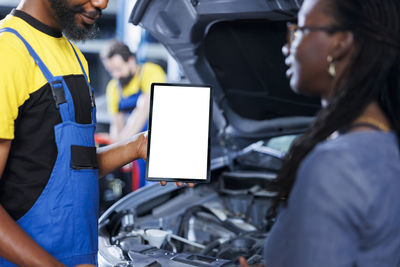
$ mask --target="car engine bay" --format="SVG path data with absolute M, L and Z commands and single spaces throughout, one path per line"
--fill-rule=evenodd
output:
M 272 183 L 276 176 L 276 170 L 280 165 L 280 155 L 277 151 L 261 149 L 262 144 L 257 143 L 241 151 L 235 159 L 235 169 L 223 168 L 212 171 L 211 184 L 199 184 L 192 188 L 184 187 L 180 188 L 173 184 L 162 187 L 157 183 L 147 186 L 132 194 L 131 199 L 126 200 L 122 199 L 101 216 L 99 230 L 99 266 L 238 266 L 239 257 L 244 256 L 250 265 L 262 262 L 263 245 L 272 223 L 267 217 L 270 208 L 277 193 Z M 260 160 L 266 168 L 262 169 L 259 164 Z

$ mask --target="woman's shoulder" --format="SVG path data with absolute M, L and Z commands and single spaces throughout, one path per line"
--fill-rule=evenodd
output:
M 362 131 L 358 132 L 354 132 L 347 134 L 340 135 L 333 139 L 329 139 L 323 142 L 316 146 L 316 148 L 324 150 L 325 149 L 335 149 L 353 150 L 362 147 L 377 147 L 375 142 L 377 141 L 384 145 L 388 145 L 390 146 L 397 143 L 396 135 L 392 132 L 372 131 Z
M 390 184 L 395 180 L 397 181 L 400 174 L 400 161 L 399 148 L 396 137 L 393 133 L 375 132 L 358 132 L 339 136 L 338 138 L 320 143 L 305 159 L 299 168 L 298 179 L 305 180 L 311 184 L 320 184 L 321 186 L 336 187 L 339 189 L 348 185 L 354 186 L 363 191 L 380 190 L 375 185 L 378 183 L 383 187 Z
M 355 164 L 362 165 L 371 161 L 377 162 L 381 161 L 382 162 L 386 160 L 397 162 L 400 164 L 400 158 L 399 147 L 396 136 L 393 132 L 364 131 L 362 132 L 356 132 L 339 136 L 335 139 L 324 141 L 316 146 L 309 156 L 322 160 L 329 158 L 331 161 L 333 156 L 338 161 L 349 161 Z

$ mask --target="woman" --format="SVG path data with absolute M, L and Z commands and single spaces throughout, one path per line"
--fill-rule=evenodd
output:
M 306 267 L 353 266 L 400 266 L 400 161 L 398 140 L 400 133 L 400 0 L 305 0 L 298 15 L 298 26 L 289 26 L 290 36 L 289 42 L 283 49 L 289 68 L 287 72 L 292 89 L 302 94 L 322 96 L 324 107 L 309 130 L 294 143 L 277 178 L 282 189 L 280 195 L 284 203 L 281 212 L 266 241 L 264 252 L 267 267 L 285 266 Z

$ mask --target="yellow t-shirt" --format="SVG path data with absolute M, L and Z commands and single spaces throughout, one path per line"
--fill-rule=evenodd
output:
M 112 79 L 108 84 L 106 90 L 107 102 L 108 106 L 108 110 L 110 114 L 115 114 L 119 112 L 119 102 L 121 98 L 126 98 L 137 93 L 141 90 L 143 94 L 144 93 L 150 92 L 151 84 L 157 82 L 162 83 L 166 81 L 165 73 L 160 66 L 150 62 L 147 62 L 138 68 L 136 74 L 128 84 L 123 88 L 121 92 L 118 80 Z
M 30 98 L 31 94 L 43 88 L 47 83 L 47 81 L 29 53 L 22 41 L 12 33 L 5 32 L 0 34 L 0 56 L 1 60 L 0 69 L 0 138 L 7 139 L 14 139 L 14 123 L 23 104 Z M 19 16 L 9 15 L 0 22 L 0 28 L 10 27 L 18 31 L 32 47 L 39 56 L 50 71 L 54 76 L 81 75 L 82 71 L 71 46 L 68 41 L 64 36 L 54 36 L 41 31 L 37 28 L 33 27 L 25 20 Z M 87 73 L 88 69 L 87 63 L 81 52 L 75 47 L 78 54 Z M 23 16 L 34 19 L 27 14 L 17 10 L 13 12 Z

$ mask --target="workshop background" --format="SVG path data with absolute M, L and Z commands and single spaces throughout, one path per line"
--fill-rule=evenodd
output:
M 75 43 L 83 53 L 88 61 L 91 83 L 95 93 L 97 112 L 97 125 L 96 132 L 108 132 L 110 120 L 107 108 L 105 91 L 107 84 L 111 78 L 109 74 L 105 69 L 99 55 L 105 44 L 112 39 L 117 39 L 126 43 L 132 51 L 136 53 L 138 65 L 148 60 L 158 63 L 167 73 L 167 82 L 179 82 L 183 81 L 184 77 L 177 63 L 168 53 L 164 46 L 139 26 L 135 26 L 127 22 L 136 0 L 110 0 L 107 7 L 103 12 L 97 23 L 100 30 L 95 39 Z M 100 179 L 100 209 L 101 213 L 122 197 L 132 191 L 132 185 L 126 182 L 133 180 L 132 175 L 131 167 L 129 166 L 105 177 L 105 179 Z M 10 13 L 12 9 L 18 6 L 20 0 L 0 0 L 0 20 Z

